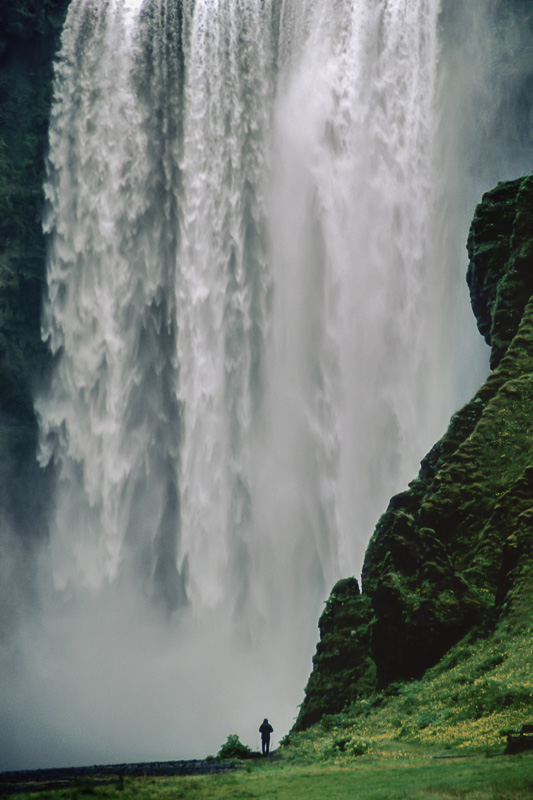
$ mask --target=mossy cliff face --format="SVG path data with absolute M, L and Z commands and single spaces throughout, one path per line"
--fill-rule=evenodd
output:
M 306 700 L 298 719 L 297 727 L 302 728 L 313 724 L 321 719 L 325 712 L 332 713 L 342 711 L 347 699 L 352 695 L 354 686 L 358 687 L 358 693 L 372 691 L 376 682 L 376 667 L 371 655 L 371 634 L 373 619 L 373 611 L 368 598 L 361 596 L 356 579 L 352 577 L 339 581 L 332 590 L 324 611 L 319 620 L 320 640 L 313 661 L 314 667 L 306 691 Z
M 35 462 L 36 425 L 33 411 L 32 388 L 46 357 L 40 334 L 40 308 L 45 269 L 45 247 L 41 226 L 42 188 L 53 73 L 52 64 L 69 0 L 12 0 L 0 3 L 0 507 L 3 521 L 20 534 L 38 533 L 40 504 L 38 487 L 42 480 Z
M 533 256 L 533 191 L 530 179 L 520 179 L 499 184 L 494 190 L 485 194 L 482 203 L 477 207 L 471 227 L 467 245 L 470 261 L 467 277 L 473 308 L 480 332 L 491 347 L 491 368 L 497 366 L 516 332 L 526 304 L 533 291 L 533 271 L 531 267 Z
M 476 630 L 487 637 L 505 615 L 517 625 L 529 618 L 525 601 L 533 584 L 533 189 L 533 176 L 502 184 L 485 194 L 475 213 L 468 241 L 469 260 L 468 283 L 479 328 L 491 347 L 492 373 L 473 399 L 454 416 L 445 435 L 422 462 L 420 472 L 407 491 L 392 498 L 369 543 L 362 572 L 363 593 L 351 592 L 351 626 L 340 620 L 333 635 L 320 621 L 321 640 L 295 729 L 303 729 L 327 713 L 332 713 L 393 681 L 418 678 L 468 632 Z M 335 588 L 325 612 L 337 602 Z M 344 659 L 333 660 L 333 651 L 346 654 Z M 352 637 L 361 644 L 356 650 L 350 649 Z

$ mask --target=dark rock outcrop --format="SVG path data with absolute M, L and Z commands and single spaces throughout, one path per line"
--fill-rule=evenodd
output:
M 302 729 L 316 722 L 326 713 L 334 713 L 342 710 L 356 686 L 359 694 L 372 690 L 375 684 L 376 668 L 370 656 L 370 645 L 373 622 L 373 611 L 367 598 L 361 595 L 356 578 L 347 578 L 338 582 L 333 589 L 319 621 L 320 639 L 313 661 L 314 667 L 306 691 L 307 699 L 298 718 L 296 729 Z
M 33 389 L 48 358 L 40 334 L 41 295 L 45 277 L 45 245 L 41 222 L 43 195 L 44 159 L 47 143 L 49 113 L 52 95 L 53 61 L 69 0 L 4 0 L 0 5 L 0 550 L 11 555 L 3 559 L 0 586 L 0 640 L 14 628 L 25 604 L 34 600 L 33 560 L 34 546 L 46 536 L 45 516 L 49 493 L 47 489 L 48 475 L 41 470 L 35 459 L 37 428 L 33 407 Z
M 355 654 L 335 663 L 332 652 L 347 653 L 352 630 L 339 627 L 334 641 L 320 622 L 321 639 L 296 728 L 302 728 L 319 719 L 318 711 L 332 714 L 373 688 L 379 689 L 394 681 L 418 678 L 470 630 L 486 636 L 503 615 L 514 615 L 514 624 L 520 624 L 520 604 L 531 595 L 533 540 L 533 238 L 533 176 L 501 184 L 485 194 L 475 213 L 468 241 L 469 262 L 468 283 L 480 331 L 491 346 L 493 370 L 474 398 L 452 417 L 448 430 L 422 462 L 420 472 L 407 491 L 393 498 L 378 523 L 367 550 L 362 573 L 363 593 L 352 601 L 366 610 L 362 623 L 351 625 L 361 646 Z M 357 673 L 359 664 L 365 664 L 365 672 Z M 335 602 L 335 589 L 327 605 Z
M 45 248 L 40 219 L 43 202 L 42 188 L 53 75 L 52 65 L 69 0 L 18 0 L 18 3 L 0 3 L 0 463 L 8 458 L 26 458 L 28 450 L 34 450 L 35 426 L 32 396 L 32 385 L 46 356 L 40 335 L 40 310 L 43 282 L 45 278 Z
M 18 0 L 17 3 L 0 3 L 0 506 L 11 527 L 23 536 L 40 530 L 37 488 L 43 478 L 35 462 L 36 423 L 33 408 L 32 389 L 47 357 L 40 335 L 40 312 L 42 288 L 45 277 L 45 243 L 40 221 L 43 202 L 42 189 L 53 76 L 52 64 L 69 0 Z
M 527 177 L 508 182 L 501 183 L 493 190 L 484 195 L 482 203 L 477 207 L 470 231 L 467 245 L 470 261 L 467 277 L 473 308 L 480 332 L 491 347 L 491 367 L 496 368 L 516 332 L 527 302 L 533 290 L 533 177 Z

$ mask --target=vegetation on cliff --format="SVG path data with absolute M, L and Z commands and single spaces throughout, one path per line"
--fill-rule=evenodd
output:
M 496 189 L 485 194 L 475 213 L 468 242 L 470 261 L 468 281 L 479 328 L 492 348 L 491 363 L 494 369 L 475 397 L 452 418 L 447 433 L 422 462 L 420 473 L 405 492 L 393 498 L 377 526 L 366 553 L 362 576 L 363 592 L 353 591 L 350 603 L 351 626 L 344 618 L 326 628 L 321 621 L 321 639 L 295 730 L 301 730 L 343 706 L 352 727 L 375 733 L 384 724 L 387 737 L 402 735 L 412 741 L 438 735 L 439 728 L 453 731 L 455 745 L 464 733 L 465 741 L 474 740 L 473 729 L 483 731 L 484 741 L 492 741 L 504 725 L 516 725 L 533 711 L 533 685 L 530 666 L 533 619 L 530 602 L 533 585 L 533 376 L 533 176 L 497 185 Z M 334 657 L 334 653 L 346 653 L 346 662 Z M 327 607 L 337 602 L 335 588 Z M 457 681 L 449 677 L 455 668 Z M 353 650 L 352 640 L 361 645 Z

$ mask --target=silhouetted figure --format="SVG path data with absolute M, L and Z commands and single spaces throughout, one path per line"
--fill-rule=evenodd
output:
M 270 739 L 270 734 L 274 731 L 273 727 L 269 724 L 268 719 L 265 718 L 259 729 L 260 734 L 261 732 L 262 750 L 262 754 L 267 757 L 269 753 Z

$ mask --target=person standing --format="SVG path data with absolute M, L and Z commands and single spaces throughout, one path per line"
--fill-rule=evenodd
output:
M 269 723 L 267 718 L 265 718 L 259 729 L 260 734 L 261 732 L 262 752 L 263 756 L 268 756 L 269 752 L 270 740 L 270 736 L 274 729 Z

